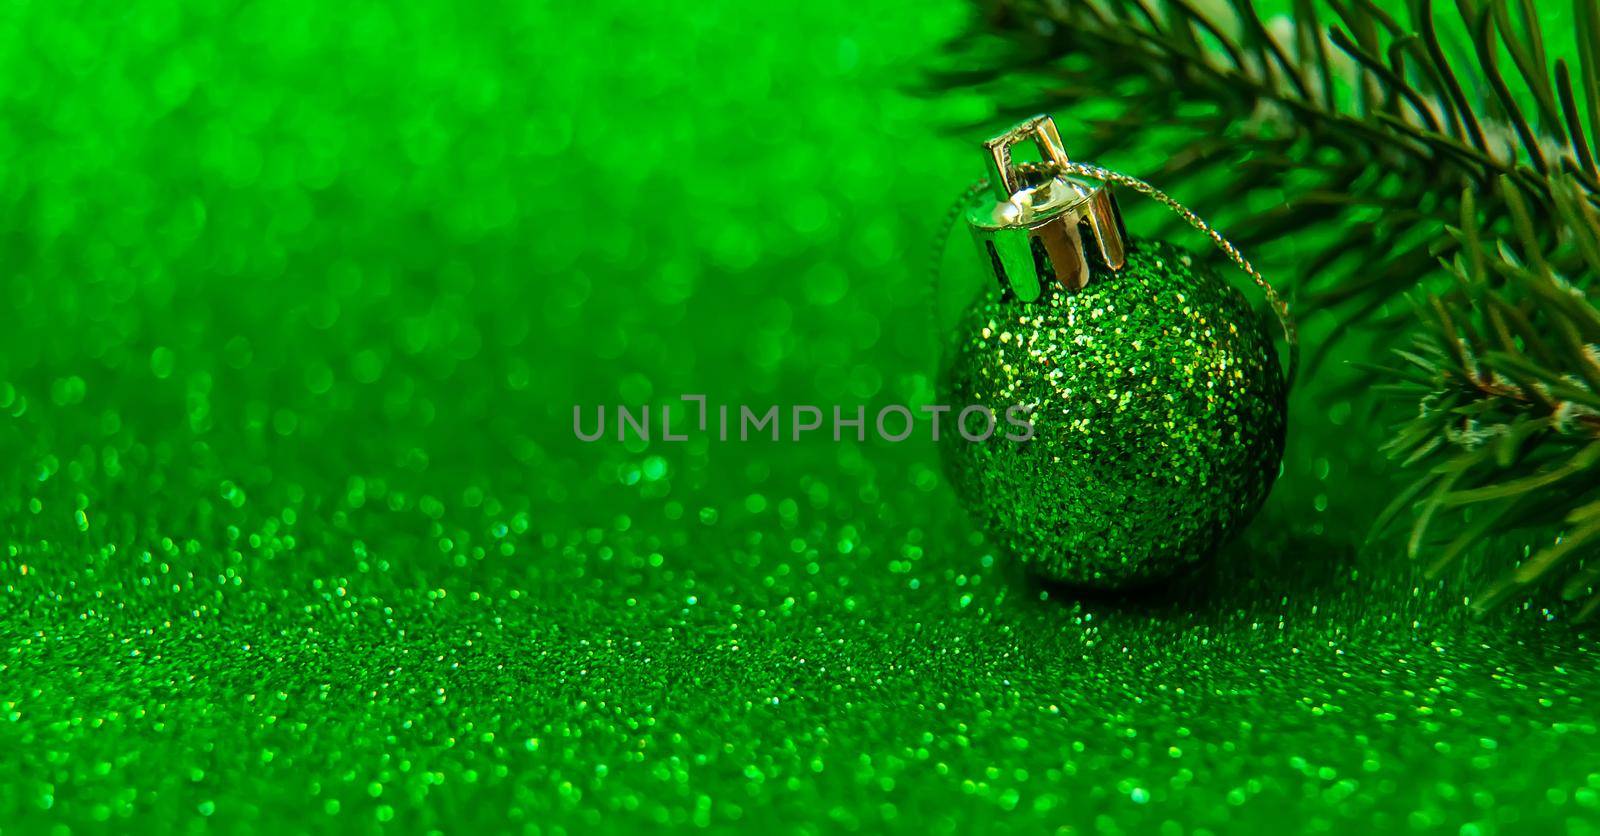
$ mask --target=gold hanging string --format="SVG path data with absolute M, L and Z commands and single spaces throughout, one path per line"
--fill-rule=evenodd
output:
M 1198 215 L 1175 199 L 1143 180 L 1090 164 L 1074 162 L 1018 163 L 1017 168 L 1048 172 L 1052 175 L 1071 174 L 1125 186 L 1165 206 L 1203 234 L 1263 291 L 1267 301 L 1278 319 L 1289 349 L 1286 377 L 1287 384 L 1292 385 L 1298 368 L 1299 350 L 1297 328 L 1288 304 L 1276 290 L 1230 241 Z M 933 304 L 937 306 L 937 290 L 944 252 L 951 232 L 963 209 L 976 195 L 989 188 L 989 181 L 984 179 L 972 183 L 952 205 L 936 237 L 930 272 L 931 286 L 935 289 Z

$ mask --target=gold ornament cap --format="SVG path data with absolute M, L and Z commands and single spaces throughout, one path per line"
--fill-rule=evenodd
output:
M 1116 272 L 1126 265 L 1126 233 L 1118 206 L 1108 183 L 1062 173 L 1069 161 L 1052 118 L 1039 114 L 984 142 L 989 172 L 989 193 L 977 193 L 964 212 L 982 258 L 1006 293 L 1026 302 L 1041 298 L 1053 286 L 1065 292 L 1077 292 L 1089 281 L 1091 261 Z M 1032 139 L 1042 157 L 1041 163 L 1012 163 L 1012 146 Z

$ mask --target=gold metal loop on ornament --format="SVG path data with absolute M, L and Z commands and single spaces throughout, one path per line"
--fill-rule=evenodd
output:
M 1052 118 L 1046 115 L 1039 115 L 1020 123 L 1004 133 L 983 143 L 990 156 L 988 161 L 989 181 L 998 201 L 1007 201 L 1024 187 L 1017 176 L 1022 170 L 1012 164 L 1011 147 L 1031 139 L 1045 160 L 1056 165 L 1066 165 L 1069 161 Z
M 1007 294 L 1028 303 L 1042 297 L 1052 284 L 1070 293 L 1083 289 L 1091 276 L 1090 256 L 1113 271 L 1124 267 L 1126 255 L 1126 235 L 1115 199 L 1104 183 L 1068 175 L 1069 161 L 1052 118 L 1038 115 L 985 142 L 992 200 L 983 198 L 978 191 L 970 192 L 966 218 L 982 256 Z M 1044 163 L 1013 163 L 1011 148 L 1031 139 Z

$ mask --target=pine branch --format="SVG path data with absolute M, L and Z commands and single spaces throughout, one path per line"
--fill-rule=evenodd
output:
M 1156 158 L 1168 161 L 1148 176 L 1176 189 L 1200 192 L 1197 203 L 1242 207 L 1254 196 L 1265 208 L 1220 218 L 1234 239 L 1270 257 L 1272 241 L 1295 240 L 1300 262 L 1317 261 L 1321 269 L 1293 276 L 1302 316 L 1325 313 L 1343 320 L 1375 310 L 1437 272 L 1436 260 L 1456 247 L 1442 225 L 1456 216 L 1461 189 L 1488 191 L 1508 176 L 1524 191 L 1539 223 L 1551 222 L 1551 177 L 1577 176 L 1591 200 L 1600 187 L 1577 99 L 1596 101 L 1592 57 L 1600 54 L 1594 27 L 1585 28 L 1580 89 L 1543 75 L 1544 42 L 1526 9 L 1520 32 L 1500 2 L 1455 4 L 1453 13 L 1434 12 L 1431 0 L 1413 0 L 1407 14 L 1391 15 L 1366 0 L 1328 5 L 1299 0 L 1295 16 L 1265 22 L 1249 0 L 1205 3 L 1171 0 L 1154 5 L 1143 0 L 1009 0 L 989 5 L 999 44 L 974 35 L 961 61 L 968 69 L 941 77 L 948 86 L 994 83 L 1005 117 L 1049 109 L 1061 119 L 1081 117 L 1079 155 L 1102 160 Z M 1229 194 L 1205 196 L 1202 183 L 1224 181 Z M 1502 46 L 1513 58 L 1514 75 L 1507 76 L 1499 58 Z M 1443 36 L 1462 47 L 1451 58 Z
M 983 68 L 945 77 L 946 84 L 986 86 L 995 98 L 1020 90 L 1003 108 L 1011 117 L 1048 108 L 1060 119 L 1078 116 L 1086 143 L 1074 153 L 1107 162 L 1156 158 L 1166 162 L 1149 177 L 1188 192 L 1197 205 L 1238 208 L 1219 219 L 1231 236 L 1270 259 L 1274 241 L 1293 240 L 1298 270 L 1287 271 L 1302 316 L 1330 316 L 1341 324 L 1362 319 L 1395 335 L 1415 333 L 1414 345 L 1374 368 L 1386 393 L 1418 405 L 1385 450 L 1419 475 L 1377 520 L 1376 533 L 1410 515 L 1409 553 L 1436 574 L 1455 564 L 1492 534 L 1525 527 L 1555 538 L 1475 598 L 1480 611 L 1565 573 L 1562 597 L 1585 600 L 1583 613 L 1600 612 L 1600 564 L 1567 570 L 1600 545 L 1600 314 L 1588 294 L 1600 272 L 1600 60 L 1600 0 L 1575 0 L 1571 27 L 1577 61 L 1551 60 L 1532 0 L 1461 0 L 1435 10 L 1432 0 L 1411 0 L 1392 14 L 1368 0 L 1293 0 L 1293 15 L 1265 20 L 1250 0 L 1001 0 L 989 4 L 991 36 L 973 35 L 962 59 Z M 1402 296 L 1415 300 L 1411 313 L 1385 313 Z M 1308 370 L 1324 355 L 1332 339 L 1312 348 Z
M 1416 557 L 1441 519 L 1452 518 L 1458 532 L 1434 554 L 1427 571 L 1435 576 L 1454 564 L 1488 533 L 1512 527 L 1555 528 L 1561 535 L 1491 585 L 1472 605 L 1481 612 L 1549 579 L 1600 542 L 1600 362 L 1594 345 L 1600 338 L 1600 314 L 1577 284 L 1553 269 L 1538 243 L 1517 186 L 1505 179 L 1499 193 L 1527 259 L 1518 258 L 1519 242 L 1497 240 L 1488 246 L 1472 192 L 1462 193 L 1460 225 L 1446 230 L 1461 246 L 1445 267 L 1455 283 L 1449 292 L 1426 294 L 1417 309 L 1423 327 L 1412 350 L 1396 352 L 1406 366 L 1390 370 L 1394 392 L 1417 399 L 1418 415 L 1401 425 L 1386 452 L 1408 464 L 1428 468 L 1377 521 L 1375 533 L 1388 528 L 1407 507 L 1415 510 L 1408 550 Z M 1576 177 L 1553 180 L 1566 250 L 1600 252 L 1600 227 Z M 1582 613 L 1600 610 L 1599 573 L 1594 566 L 1570 574 L 1560 594 L 1568 600 L 1587 597 Z

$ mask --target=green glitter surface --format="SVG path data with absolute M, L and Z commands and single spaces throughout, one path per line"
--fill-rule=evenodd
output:
M 1240 292 L 1174 246 L 1139 242 L 1119 273 L 1097 268 L 1087 287 L 1075 294 L 1053 292 L 1040 303 L 1023 303 L 992 290 L 972 306 L 958 332 L 946 403 L 987 405 L 1000 415 L 1017 404 L 1029 410 L 1033 432 L 1027 444 L 997 434 L 983 443 L 969 443 L 960 434 L 947 434 L 953 481 L 999 543 L 1051 580 L 1093 587 L 1116 588 L 1161 579 L 1210 554 L 1256 514 L 1279 470 L 1285 425 L 1284 385 L 1269 335 Z
M 723 404 L 920 404 L 932 399 L 935 352 L 918 261 L 947 200 L 982 170 L 972 137 L 941 137 L 935 123 L 1011 121 L 973 94 L 922 102 L 898 92 L 967 18 L 959 4 L 365 3 L 137 3 L 95 9 L 15 3 L 0 12 L 0 253 L 0 828 L 6 832 L 363 830 L 570 833 L 669 825 L 780 830 L 1237 832 L 1261 829 L 1594 832 L 1600 806 L 1593 640 L 1532 608 L 1469 624 L 1458 613 L 1463 581 L 1422 584 L 1392 544 L 1355 548 L 1390 486 L 1368 395 L 1340 395 L 1342 362 L 1296 393 L 1283 476 L 1244 537 L 1180 585 L 1126 597 L 1080 598 L 1036 585 L 968 522 L 930 441 L 625 441 L 577 442 L 572 405 L 667 405 L 692 392 Z M 1137 174 L 1160 161 L 1102 159 Z M 1290 241 L 1260 258 L 1293 258 Z

